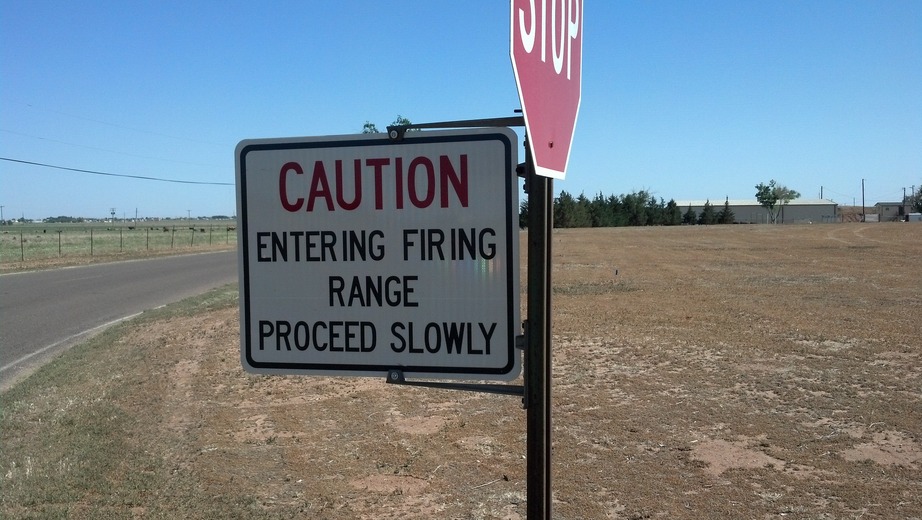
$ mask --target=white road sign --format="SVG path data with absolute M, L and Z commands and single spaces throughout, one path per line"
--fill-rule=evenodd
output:
M 390 141 L 385 134 L 245 140 L 236 149 L 240 290 L 241 358 L 245 370 L 258 373 L 385 376 L 390 369 L 400 369 L 408 376 L 501 380 L 514 379 L 520 370 L 520 356 L 513 344 L 520 333 L 519 304 L 517 137 L 510 129 L 483 129 L 445 132 L 408 132 L 402 141 Z

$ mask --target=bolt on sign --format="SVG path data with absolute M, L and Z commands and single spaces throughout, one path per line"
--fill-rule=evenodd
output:
M 519 303 L 517 135 L 506 128 L 410 133 L 401 141 L 392 141 L 383 134 L 244 140 L 236 148 L 240 292 L 241 354 L 243 368 L 254 373 L 384 376 L 392 369 L 401 369 L 407 376 L 509 381 L 517 376 L 521 363 L 514 339 L 520 334 Z
M 536 173 L 546 177 L 564 179 L 569 158 L 581 97 L 582 33 L 583 19 L 582 0 L 511 0 L 511 38 L 510 53 L 526 126 L 529 146 L 532 152 Z

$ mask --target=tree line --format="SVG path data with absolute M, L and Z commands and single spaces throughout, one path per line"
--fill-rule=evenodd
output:
M 644 226 L 653 226 L 731 224 L 735 222 L 735 217 L 727 199 L 721 208 L 716 207 L 707 201 L 699 214 L 692 207 L 680 208 L 673 199 L 666 201 L 662 198 L 657 198 L 644 190 L 635 193 L 606 196 L 600 193 L 590 199 L 583 194 L 575 197 L 563 190 L 553 201 L 553 227 L 558 228 Z M 526 227 L 528 220 L 528 200 L 523 200 L 520 205 L 519 212 L 520 227 Z

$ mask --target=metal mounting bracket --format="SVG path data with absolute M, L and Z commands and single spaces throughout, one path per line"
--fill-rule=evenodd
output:
M 408 130 L 431 129 L 466 128 L 489 127 L 525 126 L 524 116 L 509 116 L 511 117 L 463 120 L 403 125 L 392 125 L 387 127 L 388 135 L 391 140 L 398 141 L 402 140 Z
M 520 385 L 490 384 L 457 383 L 449 382 L 419 381 L 407 381 L 401 369 L 389 369 L 386 383 L 410 386 L 415 386 L 477 392 L 519 396 L 525 398 L 524 386 Z

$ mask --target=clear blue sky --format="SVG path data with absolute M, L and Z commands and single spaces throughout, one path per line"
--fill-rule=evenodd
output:
M 230 185 L 192 185 L 103 176 L 0 161 L 0 204 L 5 218 L 63 216 L 105 217 L 114 206 L 118 216 L 205 216 L 235 213 L 234 146 L 244 138 L 358 133 L 367 119 L 382 128 L 400 115 L 419 122 L 512 115 L 519 105 L 509 54 L 509 3 L 503 0 L 441 1 L 69 1 L 0 0 L 0 157 L 94 171 Z M 752 199 L 756 183 L 775 179 L 813 199 L 822 194 L 842 204 L 861 203 L 861 180 L 866 179 L 866 202 L 900 200 L 905 189 L 922 184 L 922 2 L 917 0 L 639 1 L 589 1 L 585 15 L 582 105 L 566 180 L 554 182 L 556 192 L 619 194 L 645 189 L 662 199 Z

